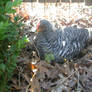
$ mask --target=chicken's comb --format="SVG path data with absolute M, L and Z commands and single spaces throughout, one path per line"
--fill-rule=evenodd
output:
M 40 21 L 37 25 L 37 32 L 38 30 L 40 25 Z

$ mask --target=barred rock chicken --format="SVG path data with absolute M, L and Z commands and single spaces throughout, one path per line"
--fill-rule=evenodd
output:
M 62 62 L 62 59 L 66 58 L 66 59 L 70 60 L 77 56 L 85 47 L 87 43 L 91 41 L 92 37 L 92 33 L 91 30 L 84 29 L 75 27 L 66 27 L 64 30 L 60 29 L 55 29 L 49 21 L 45 20 L 41 20 L 39 24 L 37 26 L 37 32 L 38 32 L 37 36 L 35 40 L 35 44 L 39 52 L 40 56 L 40 57 L 44 57 L 46 53 L 47 54 L 52 53 L 54 56 L 55 61 L 58 62 Z

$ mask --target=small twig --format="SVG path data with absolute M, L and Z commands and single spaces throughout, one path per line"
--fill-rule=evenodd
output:
M 56 88 L 61 85 L 70 78 L 73 74 L 77 72 L 78 71 L 73 71 L 71 74 L 60 83 L 56 86 Z M 60 81 L 61 81 L 61 80 L 60 79 Z
M 18 78 L 18 82 L 19 88 L 21 84 L 20 80 L 20 76 L 23 70 L 20 66 L 17 66 L 18 71 L 19 71 Z
M 29 83 L 26 89 L 26 92 L 28 92 L 28 90 L 31 85 L 31 83 Z
M 26 92 L 28 92 L 29 87 L 31 86 L 31 81 L 26 88 Z M 33 79 L 34 78 L 36 74 L 34 74 L 31 79 Z M 35 86 L 35 85 L 34 84 L 34 86 Z
M 32 38 L 33 44 L 38 54 L 39 59 L 40 59 L 40 55 L 38 50 L 33 39 Z
M 76 84 L 78 84 L 77 88 L 79 88 L 79 71 L 77 71 L 78 75 L 78 83 Z
M 38 50 L 33 39 L 32 38 L 33 44 L 37 52 L 39 58 L 40 60 L 40 55 Z M 27 87 L 26 90 L 26 92 L 28 92 L 29 87 L 31 86 L 31 82 L 30 82 Z M 35 75 L 35 73 L 32 78 L 33 79 Z

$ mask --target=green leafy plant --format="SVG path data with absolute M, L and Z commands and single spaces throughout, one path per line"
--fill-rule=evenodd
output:
M 54 55 L 51 53 L 47 53 L 49 54 L 45 54 L 45 60 L 49 63 L 52 61 L 50 60 L 54 60 Z
M 13 9 L 21 3 L 21 0 L 14 0 L 14 2 L 13 2 L 10 0 L 1 0 L 0 3 L 0 92 L 7 92 L 8 88 L 7 83 L 9 81 L 13 74 L 13 72 L 16 67 L 16 65 L 18 61 L 17 62 L 17 57 L 18 57 L 20 52 L 23 47 L 25 47 L 24 43 L 25 44 L 27 41 L 25 36 L 24 38 L 21 34 L 20 36 L 22 27 L 23 26 L 22 21 L 18 21 L 20 20 L 20 17 L 18 16 L 14 17 L 14 22 L 12 22 L 9 15 L 12 14 L 16 13 L 15 9 Z

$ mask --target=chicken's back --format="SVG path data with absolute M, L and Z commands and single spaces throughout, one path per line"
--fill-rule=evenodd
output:
M 65 43 L 64 49 L 61 50 L 63 50 L 62 53 L 59 54 L 65 58 L 70 59 L 72 59 L 82 51 L 86 45 L 88 41 L 89 34 L 87 29 L 81 29 L 74 27 L 66 27 L 63 31 L 63 41 L 61 41 Z

